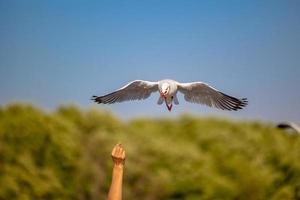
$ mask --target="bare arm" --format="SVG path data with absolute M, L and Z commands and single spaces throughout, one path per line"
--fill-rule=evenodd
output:
M 125 152 L 122 147 L 121 144 L 118 144 L 113 148 L 112 153 L 112 159 L 114 163 L 112 176 L 112 180 L 107 200 L 121 200 L 122 198 L 122 184 L 123 174 L 123 170 L 125 159 Z

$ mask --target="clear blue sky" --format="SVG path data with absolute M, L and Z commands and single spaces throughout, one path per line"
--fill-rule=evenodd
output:
M 175 0 L 123 1 L 52 1 L 30 1 L 0 0 L 0 104 L 4 105 L 17 101 L 29 102 L 50 110 L 62 104 L 75 103 L 85 108 L 93 106 L 111 110 L 124 118 L 139 116 L 175 116 L 185 111 L 197 115 L 218 115 L 236 118 L 259 119 L 276 122 L 289 120 L 300 123 L 300 1 L 296 0 L 244 1 L 236 0 L 222 1 Z M 154 94 L 151 98 L 140 102 L 131 102 L 107 106 L 95 105 L 89 100 L 92 95 L 102 95 L 112 91 L 135 79 L 157 80 L 171 78 L 182 82 L 203 81 L 230 95 L 249 98 L 250 105 L 244 110 L 232 113 L 207 108 L 203 106 L 186 103 L 180 94 L 180 106 L 176 106 L 170 114 L 165 107 L 156 105 L 158 94 Z

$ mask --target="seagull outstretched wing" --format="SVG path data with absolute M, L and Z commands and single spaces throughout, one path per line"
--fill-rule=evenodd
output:
M 119 89 L 114 92 L 111 93 L 103 96 L 93 96 L 92 99 L 93 100 L 99 104 L 101 103 L 104 104 L 111 104 L 113 103 L 126 101 L 133 100 L 139 100 L 148 98 L 151 94 L 152 93 L 158 91 L 158 82 L 153 82 L 140 80 L 136 80 L 131 82 Z
M 204 104 L 211 107 L 215 107 L 224 110 L 235 110 L 242 109 L 242 107 L 246 106 L 248 102 L 246 98 L 239 99 L 225 94 L 210 86 L 202 82 L 194 82 L 190 83 L 178 83 L 178 90 L 184 94 L 184 97 L 186 101 L 194 103 L 203 104 Z

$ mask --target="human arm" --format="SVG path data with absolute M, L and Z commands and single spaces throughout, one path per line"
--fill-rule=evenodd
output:
M 113 165 L 112 180 L 110 188 L 108 195 L 108 200 L 121 200 L 122 198 L 122 187 L 123 171 L 125 160 L 125 152 L 122 147 L 121 144 L 117 144 L 113 149 L 111 154 L 112 158 L 114 164 Z

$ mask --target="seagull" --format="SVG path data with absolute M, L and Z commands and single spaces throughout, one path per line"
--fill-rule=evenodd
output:
M 173 104 L 178 105 L 179 103 L 177 96 L 177 91 L 183 93 L 185 101 L 193 103 L 202 104 L 224 110 L 232 110 L 236 111 L 245 107 L 248 103 L 247 98 L 236 98 L 223 93 L 203 82 L 180 83 L 176 81 L 168 79 L 155 82 L 140 80 L 135 80 L 127 84 L 121 88 L 113 92 L 103 96 L 93 96 L 91 100 L 99 104 L 110 104 L 127 101 L 134 100 L 140 100 L 148 98 L 152 93 L 159 91 L 160 95 L 157 104 L 160 105 L 164 103 L 169 111 L 171 111 Z
M 300 127 L 294 123 L 290 122 L 282 122 L 284 123 L 279 123 L 277 126 L 278 128 L 283 129 L 291 129 L 295 131 L 300 134 Z

